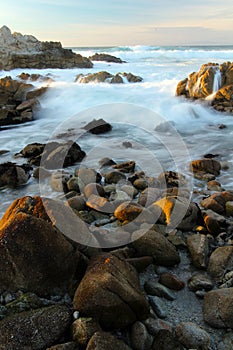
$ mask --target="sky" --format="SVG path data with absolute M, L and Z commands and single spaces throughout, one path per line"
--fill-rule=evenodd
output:
M 31 34 L 43 41 L 60 41 L 64 47 L 80 46 L 152 45 L 214 45 L 233 44 L 233 0 L 196 0 L 192 1 L 184 0 L 67 0 L 0 0 L 0 27 L 4 25 L 8 26 L 12 32 L 19 32 L 23 34 Z

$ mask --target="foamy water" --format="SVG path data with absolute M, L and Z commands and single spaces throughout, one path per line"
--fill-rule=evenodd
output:
M 201 64 L 209 62 L 221 63 L 225 61 L 233 61 L 233 47 L 166 47 L 131 46 L 133 47 L 95 48 L 73 48 L 74 51 L 88 57 L 96 52 L 107 52 L 128 62 L 123 64 L 118 64 L 102 62 L 94 62 L 93 69 L 46 69 L 42 70 L 34 69 L 18 69 L 8 72 L 0 71 L 0 78 L 9 75 L 14 78 L 22 72 L 37 73 L 50 76 L 54 81 L 44 96 L 40 98 L 41 108 L 33 122 L 1 130 L 0 135 L 0 149 L 7 149 L 11 152 L 1 157 L 1 162 L 10 161 L 15 161 L 14 154 L 20 151 L 26 144 L 34 142 L 45 142 L 50 138 L 56 138 L 58 134 L 71 129 L 79 129 L 86 123 L 95 118 L 103 118 L 114 125 L 112 133 L 100 136 L 79 137 L 77 133 L 71 137 L 75 136 L 84 150 L 92 155 L 90 162 L 97 164 L 98 156 L 110 156 L 121 159 L 126 158 L 142 159 L 146 160 L 143 165 L 149 171 L 153 160 L 157 165 L 157 171 L 172 169 L 176 170 L 185 171 L 189 159 L 199 158 L 206 153 L 220 153 L 220 159 L 229 161 L 230 170 L 222 174 L 221 180 L 226 188 L 233 188 L 232 172 L 233 152 L 233 116 L 225 114 L 221 114 L 213 110 L 209 106 L 196 102 L 192 102 L 175 96 L 176 84 L 190 73 L 199 69 Z M 142 83 L 110 85 L 106 83 L 96 84 L 81 84 L 75 83 L 75 75 L 98 72 L 103 70 L 113 74 L 120 72 L 130 72 L 143 78 Z M 31 179 L 28 185 L 15 190 L 6 189 L 1 191 L 1 214 L 14 198 L 27 194 L 40 193 L 36 180 Z M 125 149 L 121 146 L 124 139 L 136 143 L 133 149 Z M 228 127 L 222 130 L 218 129 L 217 124 L 224 124 Z M 35 85 L 39 87 L 46 83 L 36 82 Z M 218 81 L 216 76 L 216 87 Z

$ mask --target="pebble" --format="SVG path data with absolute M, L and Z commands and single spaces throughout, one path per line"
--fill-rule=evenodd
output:
M 163 319 L 167 317 L 167 312 L 165 304 L 162 299 L 156 296 L 149 296 L 148 299 L 151 306 L 153 310 L 156 314 L 158 317 Z
M 176 299 L 176 296 L 174 292 L 173 292 L 168 288 L 164 286 L 156 281 L 151 279 L 152 280 L 148 280 L 145 284 L 144 287 L 147 293 L 154 296 L 163 297 L 167 299 L 168 300 L 172 301 Z

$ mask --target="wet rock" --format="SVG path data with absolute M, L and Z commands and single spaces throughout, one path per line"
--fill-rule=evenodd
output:
M 181 261 L 178 253 L 175 248 L 167 239 L 164 235 L 154 230 L 150 230 L 147 232 L 143 230 L 140 230 L 133 233 L 132 238 L 133 242 L 132 243 L 133 248 L 134 248 L 139 256 L 153 256 L 155 263 L 159 265 L 168 266 L 172 266 L 177 264 Z
M 101 330 L 101 328 L 99 324 L 93 318 L 89 317 L 90 318 L 85 318 L 81 317 L 74 321 L 72 325 L 72 337 L 75 342 L 81 346 L 87 346 L 88 343 L 91 338 L 94 334 L 96 332 L 102 331 Z
M 108 123 L 102 119 L 93 119 L 93 121 L 92 121 L 86 125 L 84 127 L 85 130 L 93 134 L 97 134 L 96 135 L 108 132 L 112 130 L 112 126 Z
M 99 71 L 101 72 L 93 73 L 88 73 L 87 75 L 81 74 L 77 75 L 75 80 L 76 82 L 85 84 L 90 83 L 102 83 L 106 81 L 107 80 L 111 79 L 113 76 L 113 75 L 105 71 Z
M 225 212 L 225 206 L 226 202 L 224 197 L 223 197 L 222 193 L 216 193 L 208 197 L 200 202 L 201 206 L 205 208 L 206 209 L 210 209 L 215 212 L 219 214 L 224 214 Z
M 163 272 L 159 277 L 159 282 L 165 286 L 173 290 L 174 290 L 178 291 L 184 288 L 185 284 L 185 283 L 176 276 L 175 275 L 168 272 Z
M 142 191 L 144 190 L 148 187 L 148 183 L 146 179 L 137 179 L 133 182 L 133 186 L 138 190 Z
M 101 254 L 92 260 L 84 277 L 79 285 L 74 297 L 74 308 L 79 311 L 81 315 L 88 317 L 95 317 L 105 329 L 121 328 L 131 324 L 137 320 L 142 320 L 147 318 L 149 313 L 149 305 L 139 286 L 139 282 L 137 273 L 131 265 L 115 256 L 108 254 Z
M 45 146 L 45 144 L 37 143 L 31 143 L 24 147 L 20 152 L 20 155 L 21 153 L 23 157 L 31 159 L 36 157 L 42 154 L 44 150 Z
M 6 187 L 15 188 L 26 183 L 28 180 L 30 176 L 29 172 L 30 168 L 26 165 L 22 165 L 22 166 L 9 162 L 1 164 L 0 165 L 0 187 Z
M 181 350 L 185 349 L 183 347 L 177 340 L 173 334 L 173 332 L 169 330 L 163 329 L 164 330 L 159 330 L 154 339 L 154 344 L 153 342 L 152 350 L 158 350 L 156 349 L 163 350 Z
M 185 79 L 179 82 L 176 89 L 176 95 L 178 96 L 182 96 L 182 95 L 186 97 L 189 97 L 188 84 L 188 78 L 185 78 Z
M 125 260 L 131 264 L 131 265 L 135 267 L 138 272 L 141 272 L 145 270 L 149 265 L 153 264 L 153 258 L 150 256 L 143 256 L 145 257 L 141 257 L 129 258 Z
M 212 180 L 213 181 L 209 181 L 207 184 L 207 189 L 211 191 L 218 191 L 218 192 L 222 191 L 221 185 L 218 181 Z
M 231 350 L 233 345 L 233 332 L 231 331 L 223 335 L 223 338 L 218 345 L 218 350 Z
M 161 297 L 153 296 L 149 296 L 148 300 L 153 310 L 159 318 L 164 319 L 162 318 L 166 318 L 168 313 L 167 312 L 165 304 Z
M 188 199 L 178 197 L 177 199 L 173 197 L 165 197 L 160 199 L 153 204 L 161 208 L 164 215 L 165 220 L 163 223 L 173 227 L 177 227 L 179 229 L 187 231 L 193 229 L 200 221 L 200 211 L 198 207 L 195 203 L 190 203 Z
M 88 183 L 83 189 L 83 194 L 84 194 L 86 198 L 88 198 L 92 195 L 100 196 L 103 197 L 105 196 L 105 192 L 103 187 L 99 184 L 95 183 Z
M 76 210 L 78 211 L 85 210 L 86 208 L 86 202 L 83 196 L 82 195 L 78 195 L 68 199 L 67 202 L 67 203 L 71 208 Z
M 92 337 L 89 342 L 87 346 L 86 350 L 110 350 L 108 349 L 115 350 L 120 350 L 118 349 L 125 350 L 132 350 L 131 348 L 120 339 L 118 339 L 109 333 L 103 332 L 96 332 Z
M 142 77 L 134 75 L 135 74 L 129 73 L 123 72 L 125 73 L 120 74 L 122 73 L 118 73 L 127 79 L 129 83 L 137 83 L 142 81 L 143 80 Z
M 80 193 L 80 181 L 78 177 L 72 177 L 68 179 L 67 180 L 65 183 L 66 186 L 68 191 L 75 191 L 76 193 Z
M 224 289 L 219 289 L 211 291 L 206 294 L 204 298 L 203 309 L 204 320 L 211 326 L 215 328 L 233 328 L 233 288 L 222 288 Z
M 226 215 L 231 216 L 233 216 L 233 201 L 227 201 L 226 204 Z
M 213 288 L 213 284 L 210 278 L 206 275 L 198 273 L 193 274 L 191 277 L 188 281 L 188 289 L 194 292 L 201 290 L 209 291 L 210 290 Z
M 152 335 L 154 336 L 156 335 L 161 331 L 168 331 L 172 333 L 173 326 L 169 323 L 165 321 L 158 318 L 159 319 L 156 319 L 151 317 L 143 321 L 143 322 L 147 328 L 148 332 Z
M 172 171 L 168 171 L 159 175 L 158 179 L 160 182 L 162 187 L 170 188 L 175 187 L 179 187 L 179 188 L 187 184 L 187 182 L 185 176 L 176 172 Z
M 98 163 L 99 163 L 100 167 L 103 167 L 115 165 L 116 163 L 115 161 L 107 157 L 100 159 Z
M 225 227 L 226 220 L 224 216 L 218 214 L 211 210 L 208 210 L 202 214 L 204 214 L 204 221 L 207 229 L 209 233 L 210 233 L 214 236 L 217 236 L 220 232 L 224 231 L 223 226 Z
M 80 179 L 84 185 L 86 185 L 90 183 L 98 183 L 100 182 L 102 177 L 101 176 L 95 169 L 87 168 L 86 168 L 80 167 L 82 168 L 77 168 L 74 175 Z
M 126 162 L 125 162 L 118 164 L 113 165 L 112 168 L 124 173 L 127 173 L 134 172 L 135 166 L 135 162 L 133 161 L 128 161 Z
M 0 275 L 0 291 L 2 292 L 6 290 L 11 291 L 24 290 L 33 292 L 39 295 L 45 295 L 53 293 L 63 293 L 67 288 L 71 281 L 76 280 L 79 273 L 83 274 L 85 270 L 85 264 L 81 255 L 64 236 L 52 227 L 52 225 L 41 218 L 48 218 L 39 200 L 35 198 L 26 197 L 22 200 L 16 200 L 7 211 L 0 222 L 0 263 L 2 267 Z
M 114 215 L 118 220 L 123 221 L 132 221 L 138 217 L 142 212 L 143 211 L 143 207 L 136 203 L 130 202 L 128 201 L 121 204 L 115 209 L 114 214 Z
M 141 192 L 138 201 L 138 203 L 143 206 L 146 207 L 150 206 L 153 203 L 159 198 L 160 194 L 160 190 L 156 188 L 151 187 L 147 187 L 144 191 Z
M 64 334 L 67 330 L 71 321 L 71 312 L 69 308 L 65 306 L 53 306 L 24 312 L 6 318 L 0 322 L 0 349 L 7 349 L 11 350 L 16 349 L 24 349 L 41 350 L 46 348 L 57 342 Z
M 80 350 L 79 346 L 74 342 L 69 342 L 67 343 L 55 345 L 46 349 L 47 350 Z
M 125 63 L 125 61 L 123 61 L 119 58 L 109 54 L 101 53 L 96 53 L 88 58 L 92 61 L 101 61 L 116 63 Z
M 41 69 L 50 68 L 70 68 L 74 67 L 85 68 L 91 68 L 93 65 L 89 59 L 73 52 L 69 49 L 63 49 L 60 42 L 41 42 L 31 35 L 23 35 L 19 33 L 15 33 L 11 34 L 10 28 L 3 26 L 0 30 L 0 41 L 1 51 L 0 69 L 9 70 L 17 68 L 37 68 Z
M 142 322 L 137 321 L 132 325 L 130 334 L 131 342 L 133 349 L 138 350 L 144 349 L 145 350 L 150 350 L 152 344 L 153 338 L 149 335 L 145 326 Z
M 187 245 L 191 256 L 192 262 L 195 267 L 201 268 L 205 268 L 207 267 L 207 263 L 209 250 L 208 243 L 208 239 L 205 235 L 201 234 L 195 234 L 193 235 L 188 237 L 187 240 Z
M 190 164 L 190 170 L 194 173 L 194 177 L 196 173 L 202 172 L 212 174 L 215 176 L 217 176 L 220 174 L 221 166 L 220 162 L 217 161 L 213 159 L 203 159 L 199 160 L 193 160 Z
M 53 190 L 57 192 L 67 192 L 67 182 L 68 182 L 70 178 L 70 174 L 62 171 L 57 171 L 53 173 L 52 174 L 50 180 L 50 185 Z M 74 187 L 76 188 L 74 189 L 78 189 L 78 193 L 79 192 L 79 188 Z M 71 187 L 72 186 L 68 187 L 71 188 Z
M 126 180 L 126 176 L 122 173 L 118 171 L 114 171 L 110 172 L 106 174 L 105 175 L 105 182 L 108 184 L 117 184 L 118 182 Z
M 191 349 L 208 350 L 210 345 L 210 337 L 208 333 L 204 330 L 194 323 L 190 322 L 182 322 L 177 325 L 175 331 L 177 337 L 179 342 L 185 346 L 186 348 Z
M 86 204 L 89 208 L 95 209 L 97 211 L 105 213 L 113 213 L 114 211 L 114 207 L 111 202 L 109 202 L 106 198 L 93 194 L 87 199 Z
M 219 247 L 216 249 L 214 251 L 211 255 L 209 260 L 208 271 L 208 272 L 214 279 L 218 284 L 222 283 L 223 278 L 225 274 L 233 269 L 233 246 L 225 246 L 223 247 Z
M 146 282 L 144 287 L 146 291 L 148 294 L 160 297 L 164 297 L 165 299 L 170 300 L 172 301 L 176 299 L 176 297 L 175 293 L 168 288 L 163 285 L 152 279 L 150 279 L 150 280 Z

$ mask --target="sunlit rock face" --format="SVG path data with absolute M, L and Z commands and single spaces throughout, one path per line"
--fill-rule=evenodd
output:
M 10 29 L 6 26 L 0 27 L 0 70 L 9 70 L 17 68 L 37 68 L 41 69 L 48 68 L 70 68 L 74 67 L 85 68 L 91 68 L 93 65 L 91 61 L 87 58 L 75 53 L 71 50 L 62 48 L 61 42 L 42 42 L 33 36 L 31 35 L 23 35 L 20 33 L 11 33 Z

